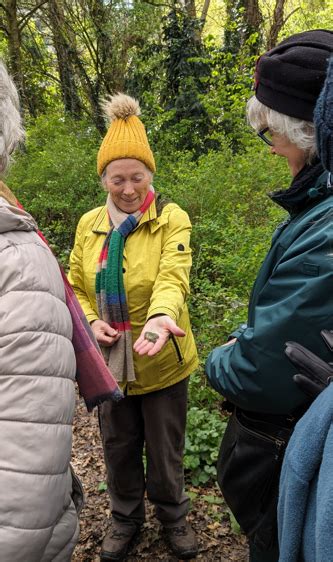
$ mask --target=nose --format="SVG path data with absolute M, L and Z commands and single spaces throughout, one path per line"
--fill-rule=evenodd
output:
M 270 153 L 272 154 L 276 154 L 274 146 L 270 147 Z
M 124 188 L 123 193 L 127 195 L 130 195 L 134 193 L 134 189 L 133 185 L 131 181 L 126 181 L 124 185 Z

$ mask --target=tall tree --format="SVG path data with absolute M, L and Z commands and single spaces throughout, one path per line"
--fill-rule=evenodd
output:
M 22 2 L 18 4 L 17 0 L 6 0 L 0 3 L 0 29 L 5 33 L 8 42 L 9 62 L 10 71 L 12 73 L 20 95 L 23 107 L 27 107 L 32 115 L 36 115 L 36 109 L 30 96 L 27 94 L 22 62 L 22 32 L 37 11 L 48 0 L 41 0 L 32 4 L 28 2 L 26 3 Z
M 75 118 L 81 117 L 82 113 L 82 109 L 79 97 L 74 66 L 72 60 L 72 55 L 74 36 L 66 26 L 64 9 L 62 1 L 57 0 L 48 0 L 47 6 L 49 23 L 52 33 L 53 42 L 57 57 L 58 67 L 61 89 L 65 111 L 66 111 Z
M 226 7 L 227 15 L 226 20 L 224 38 L 224 50 L 234 55 L 238 54 L 246 45 L 250 52 L 253 56 L 259 52 L 262 42 L 262 34 L 261 32 L 263 19 L 258 0 L 226 0 Z

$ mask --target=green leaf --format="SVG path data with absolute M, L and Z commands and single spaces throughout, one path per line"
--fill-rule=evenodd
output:
M 99 492 L 103 492 L 107 490 L 107 483 L 103 481 L 104 482 L 100 482 L 98 486 L 98 490 Z
M 200 498 L 210 504 L 219 505 L 223 504 L 224 503 L 222 498 L 217 496 L 211 495 L 204 495 Z

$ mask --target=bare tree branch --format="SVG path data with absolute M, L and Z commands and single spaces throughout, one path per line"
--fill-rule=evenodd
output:
M 22 31 L 22 30 L 31 18 L 34 13 L 42 6 L 47 3 L 48 0 L 42 0 L 42 1 L 26 14 L 24 16 L 18 23 L 20 31 Z
M 156 3 L 150 0 L 143 0 L 144 2 L 145 3 L 154 7 L 166 7 L 170 9 L 172 7 L 172 3 Z
M 202 30 L 205 24 L 209 8 L 210 4 L 210 0 L 204 0 L 204 4 L 202 10 L 200 18 L 201 28 Z
M 292 15 L 296 12 L 302 8 L 299 6 L 297 7 L 288 14 L 288 16 L 284 19 L 283 24 L 284 25 Z
M 1 8 L 5 11 L 8 16 L 10 15 L 10 12 L 5 4 L 1 3 L 0 4 L 0 8 Z
M 276 0 L 273 15 L 273 19 L 271 27 L 269 31 L 268 37 L 267 48 L 269 49 L 273 48 L 276 44 L 279 33 L 284 24 L 284 9 L 286 0 Z
M 0 31 L 3 31 L 6 35 L 8 38 L 9 34 L 8 29 L 4 26 L 6 25 L 0 24 Z

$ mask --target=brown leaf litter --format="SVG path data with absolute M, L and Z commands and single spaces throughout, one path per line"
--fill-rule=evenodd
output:
M 99 562 L 99 555 L 101 543 L 107 528 L 110 511 L 108 494 L 105 488 L 106 477 L 96 409 L 92 414 L 88 414 L 82 401 L 78 399 L 74 427 L 74 441 L 72 462 L 76 472 L 81 479 L 85 491 L 86 503 L 81 513 L 80 524 L 81 530 L 79 543 L 76 547 L 72 562 Z M 229 512 L 215 483 L 201 487 L 187 486 L 187 490 L 190 494 L 192 501 L 192 507 L 188 518 L 197 534 L 199 544 L 199 553 L 196 560 L 211 562 L 246 562 L 248 558 L 248 551 L 246 538 L 231 528 Z M 154 515 L 153 506 L 147 501 L 147 517 L 139 542 L 128 558 L 127 562 L 142 561 L 153 562 L 161 560 L 174 562 L 178 559 L 171 555 L 160 535 L 160 526 Z

